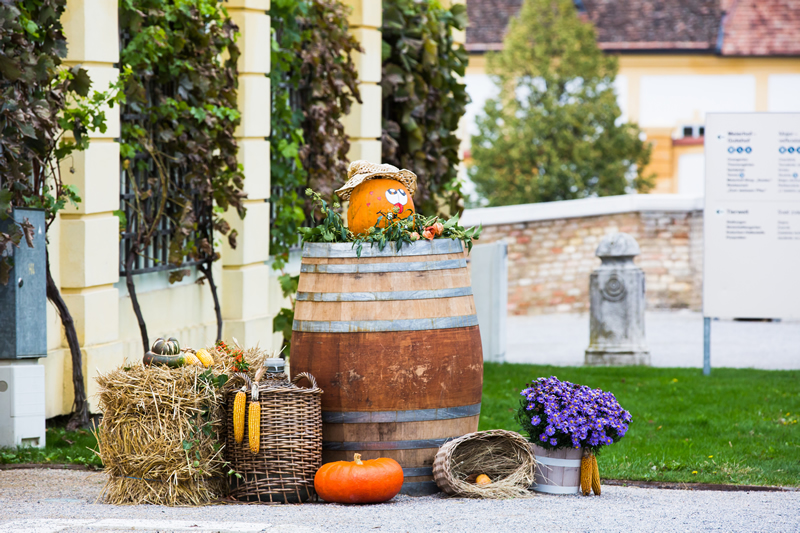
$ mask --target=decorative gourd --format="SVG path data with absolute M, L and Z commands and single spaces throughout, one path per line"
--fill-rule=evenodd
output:
M 402 468 L 395 460 L 388 458 L 380 458 L 371 460 L 361 461 L 361 454 L 355 453 L 353 462 L 340 461 L 324 464 L 316 473 L 314 481 L 315 490 L 322 499 L 328 502 L 345 503 L 378 503 L 387 501 L 397 495 L 402 487 L 404 478 Z
M 406 218 L 414 212 L 414 203 L 411 194 L 408 189 L 402 182 L 392 179 L 383 179 L 379 178 L 365 181 L 355 187 L 350 196 L 347 216 L 348 220 L 348 229 L 357 235 L 365 233 L 378 222 L 379 217 L 383 216 L 380 227 L 385 227 L 387 223 L 386 216 L 396 208 L 400 209 L 397 218 Z
M 483 486 L 491 484 L 491 479 L 485 474 L 480 474 L 476 479 L 475 483 L 480 486 Z
M 161 364 L 174 368 L 185 365 L 187 362 L 192 363 L 199 362 L 196 357 L 192 356 L 191 360 L 187 360 L 187 356 L 181 353 L 179 342 L 174 337 L 170 337 L 168 341 L 160 337 L 152 344 L 151 351 L 146 352 L 142 362 L 146 365 Z
M 201 361 L 196 357 L 196 355 L 190 352 L 186 352 L 185 354 L 184 352 L 184 357 L 186 364 L 190 364 L 199 366 L 203 366 Z
M 187 361 L 184 354 L 174 355 L 167 355 L 157 354 L 152 351 L 149 351 L 144 354 L 143 361 L 144 365 L 148 365 L 159 364 L 168 366 L 172 368 L 177 368 L 185 365 Z
M 208 351 L 204 349 L 200 349 L 195 353 L 196 357 L 200 360 L 203 366 L 207 368 L 214 364 L 214 360 Z

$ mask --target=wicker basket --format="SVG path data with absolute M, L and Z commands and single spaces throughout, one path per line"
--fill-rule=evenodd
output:
M 504 430 L 490 430 L 471 433 L 445 443 L 439 450 L 434 461 L 433 473 L 435 481 L 441 490 L 450 495 L 480 498 L 502 498 L 527 496 L 529 487 L 534 479 L 535 459 L 527 440 L 518 433 Z M 480 486 L 475 484 L 475 480 L 479 474 L 487 474 L 491 480 L 491 484 Z
M 323 391 L 317 385 L 315 378 L 309 374 L 303 373 L 296 376 L 291 382 L 270 380 L 259 383 L 259 399 L 261 406 L 261 431 L 259 453 L 253 454 L 250 450 L 247 437 L 240 443 L 235 443 L 233 429 L 233 401 L 236 391 L 229 391 L 226 400 L 226 438 L 225 457 L 237 475 L 229 476 L 229 495 L 239 501 L 270 503 L 299 503 L 307 501 L 314 496 L 314 476 L 321 464 L 322 437 L 321 424 L 321 395 Z M 293 384 L 305 377 L 311 384 L 311 388 L 299 388 Z M 249 406 L 251 393 L 247 391 L 247 401 Z

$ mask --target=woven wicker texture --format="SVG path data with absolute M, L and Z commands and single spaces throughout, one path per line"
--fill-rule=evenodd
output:
M 235 442 L 233 430 L 233 402 L 236 390 L 229 391 L 226 397 L 226 437 L 225 458 L 237 474 L 229 477 L 230 496 L 241 501 L 269 503 L 295 503 L 307 501 L 314 496 L 314 475 L 321 465 L 322 440 L 321 397 L 322 391 L 311 374 L 303 373 L 296 376 L 291 382 L 296 383 L 304 377 L 312 383 L 310 389 L 271 380 L 259 383 L 259 401 L 261 405 L 260 429 L 260 446 L 257 454 L 251 453 L 247 436 L 240 444 Z M 251 400 L 251 392 L 247 391 L 247 406 Z
M 382 178 L 395 180 L 404 184 L 412 196 L 415 195 L 417 175 L 410 171 L 405 169 L 400 170 L 392 165 L 386 164 L 377 164 L 362 160 L 351 162 L 348 171 L 348 181 L 339 189 L 334 192 L 344 201 L 349 199 L 353 189 L 365 181 L 372 179 Z
M 518 433 L 504 430 L 491 430 L 471 433 L 445 443 L 439 450 L 434 460 L 433 475 L 438 487 L 444 492 L 450 495 L 477 498 L 497 498 L 524 497 L 530 495 L 528 489 L 534 480 L 535 458 L 526 439 Z M 480 486 L 475 484 L 475 480 L 479 474 L 486 474 L 491 480 L 491 484 Z

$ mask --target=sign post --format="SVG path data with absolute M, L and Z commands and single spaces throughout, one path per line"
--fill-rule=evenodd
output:
M 705 180 L 703 304 L 704 326 L 704 374 L 710 374 L 710 317 L 795 319 L 800 317 L 800 186 L 800 113 L 715 113 L 708 115 L 705 130 L 705 150 L 706 172 Z

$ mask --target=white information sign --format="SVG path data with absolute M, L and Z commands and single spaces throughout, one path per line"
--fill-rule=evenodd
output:
M 706 317 L 751 318 L 800 318 L 800 113 L 722 113 L 707 115 L 705 130 L 705 167 L 703 312 Z

